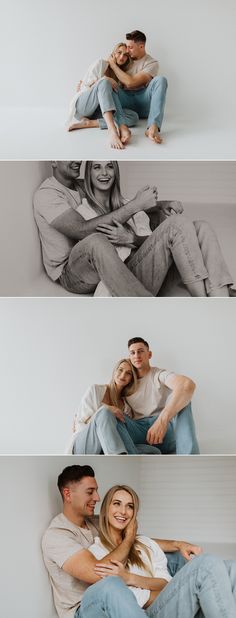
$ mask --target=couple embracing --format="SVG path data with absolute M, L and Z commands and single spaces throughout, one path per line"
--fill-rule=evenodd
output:
M 152 354 L 148 343 L 141 337 L 134 337 L 128 341 L 129 358 L 125 358 L 119 361 L 113 372 L 111 383 L 104 385 L 93 384 L 86 392 L 80 404 L 74 423 L 74 431 L 68 450 L 76 454 L 174 454 L 198 454 L 199 450 L 191 407 L 191 399 L 196 386 L 190 378 L 164 369 L 149 366 Z
M 144 134 L 155 143 L 161 143 L 160 131 L 163 118 L 167 84 L 166 78 L 158 75 L 158 62 L 147 53 L 145 48 L 146 40 L 146 35 L 138 30 L 126 34 L 126 42 L 117 43 L 108 60 L 100 59 L 94 62 L 89 68 L 84 77 L 79 83 L 77 92 L 71 103 L 68 124 L 68 131 L 96 127 L 102 129 L 108 129 L 111 148 L 122 149 L 128 144 L 131 137 L 130 127 L 135 126 L 140 118 L 147 118 L 147 128 Z

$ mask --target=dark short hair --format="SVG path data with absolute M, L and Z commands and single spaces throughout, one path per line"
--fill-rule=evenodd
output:
M 93 477 L 94 479 L 95 474 L 93 469 L 91 466 L 87 465 L 82 466 L 78 465 L 72 465 L 65 468 L 58 477 L 57 485 L 60 492 L 63 498 L 63 489 L 70 483 L 75 483 L 81 481 L 85 477 Z
M 128 347 L 129 349 L 131 345 L 137 343 L 143 343 L 149 350 L 149 345 L 147 341 L 146 341 L 141 337 L 134 337 L 130 339 L 129 339 L 128 343 Z
M 136 42 L 141 42 L 145 44 L 146 42 L 146 37 L 144 33 L 138 30 L 135 30 L 131 32 L 126 34 L 126 39 L 128 40 L 132 40 Z

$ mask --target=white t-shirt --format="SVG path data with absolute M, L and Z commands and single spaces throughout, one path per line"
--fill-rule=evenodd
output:
M 129 566 L 129 571 L 134 574 L 149 577 L 153 577 L 165 579 L 168 582 L 172 579 L 167 568 L 167 560 L 165 554 L 158 545 L 158 544 L 148 537 L 140 535 L 137 538 L 149 549 L 149 558 L 143 548 L 140 552 L 141 557 L 149 569 L 148 571 L 135 565 Z M 103 558 L 108 552 L 108 551 L 102 544 L 99 537 L 95 537 L 93 545 L 89 546 L 89 551 L 99 560 Z M 150 591 L 145 589 L 129 586 L 129 589 L 133 592 L 140 607 L 143 607 L 149 599 L 150 595 Z M 151 568 L 151 574 L 149 573 Z
M 89 549 L 99 531 L 98 521 L 98 517 L 96 516 L 86 520 L 87 528 L 81 528 L 67 519 L 62 512 L 52 520 L 42 539 L 42 548 L 44 561 L 48 572 L 53 592 L 54 601 L 57 612 L 60 618 L 73 618 L 76 610 L 80 604 L 82 597 L 89 585 L 73 577 L 64 571 L 62 567 L 65 562 L 76 553 L 83 549 Z
M 134 418 L 138 419 L 139 418 L 151 416 L 154 414 L 160 414 L 166 404 L 168 398 L 172 391 L 166 384 L 166 380 L 170 375 L 175 376 L 174 372 L 155 367 L 151 367 L 148 373 L 143 377 L 138 380 L 138 388 L 134 394 L 125 398 L 133 410 Z

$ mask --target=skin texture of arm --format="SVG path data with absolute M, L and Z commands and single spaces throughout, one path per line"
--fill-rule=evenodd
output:
M 109 63 L 116 76 L 121 84 L 123 84 L 126 88 L 131 89 L 139 88 L 147 85 L 151 81 L 152 77 L 151 75 L 143 71 L 136 74 L 132 76 L 127 73 L 120 68 L 116 63 L 112 57 L 109 58 Z
M 167 584 L 167 580 L 162 578 L 142 576 L 143 575 L 137 575 L 128 571 L 120 561 L 113 560 L 111 564 L 97 564 L 95 569 L 97 574 L 99 574 L 101 578 L 109 576 L 120 576 L 128 586 L 133 586 L 139 588 L 146 589 L 152 591 L 156 591 L 160 592 Z
M 146 439 L 149 444 L 157 444 L 162 442 L 166 433 L 169 421 L 190 402 L 196 386 L 194 382 L 188 377 L 181 375 L 170 376 L 167 379 L 165 383 L 171 390 L 172 392 L 166 405 L 157 419 L 150 428 L 147 433 Z
M 80 240 L 97 231 L 97 226 L 105 224 L 112 225 L 114 217 L 114 211 L 104 215 L 100 215 L 89 220 L 84 220 L 82 216 L 76 211 L 71 209 L 66 211 L 54 219 L 51 224 L 56 230 L 75 240 Z M 133 200 L 130 201 L 115 211 L 115 217 L 117 222 L 122 224 L 124 223 L 135 214 L 141 210 L 148 210 L 156 206 L 156 195 L 155 190 L 151 187 L 146 187 L 139 191 Z
M 153 539 L 160 547 L 164 552 L 170 552 L 170 553 L 174 552 L 179 551 L 184 558 L 188 561 L 190 560 L 193 555 L 199 555 L 202 553 L 202 549 L 199 545 L 194 545 L 185 541 L 167 540 Z

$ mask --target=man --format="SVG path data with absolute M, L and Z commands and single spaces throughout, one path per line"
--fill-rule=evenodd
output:
M 93 469 L 89 466 L 72 465 L 65 468 L 58 478 L 58 486 L 63 502 L 63 511 L 53 519 L 43 537 L 42 544 L 44 561 L 49 574 L 55 605 L 59 618 L 125 618 L 138 618 L 143 615 L 134 596 L 120 578 L 110 577 L 101 580 L 95 573 L 95 564 L 101 564 L 105 565 L 113 560 L 125 563 L 136 534 L 136 523 L 130 522 L 125 531 L 124 539 L 119 547 L 108 553 L 103 559 L 98 561 L 88 550 L 98 532 L 98 519 L 94 514 L 95 505 L 100 499 L 98 492 L 98 488 Z M 185 560 L 189 560 L 193 554 L 197 555 L 201 553 L 201 548 L 182 541 L 157 541 L 164 552 L 180 552 L 181 556 L 175 553 L 172 566 L 175 570 L 182 566 Z
M 171 371 L 150 366 L 150 360 L 152 356 L 148 343 L 141 337 L 134 337 L 128 341 L 129 357 L 138 374 L 138 390 L 126 399 L 134 412 L 134 419 L 125 418 L 125 426 L 135 444 L 147 443 L 151 445 L 157 445 L 163 453 L 192 454 L 199 454 L 199 450 L 191 407 L 191 401 L 195 388 L 194 382 L 186 376 L 178 375 Z M 119 422 L 119 432 L 122 438 L 123 424 Z
M 145 187 L 139 191 L 134 198 L 116 210 L 103 215 L 95 216 L 89 220 L 85 218 L 83 200 L 85 193 L 83 181 L 79 179 L 80 173 L 81 161 L 52 161 L 53 176 L 44 181 L 36 192 L 34 198 L 34 213 L 40 236 L 44 266 L 49 277 L 54 281 L 58 281 L 64 288 L 73 293 L 84 294 L 93 294 L 98 284 L 102 279 L 112 296 L 136 297 L 155 296 L 161 286 L 175 255 L 180 253 L 184 234 L 190 254 L 196 243 L 194 225 L 183 216 L 169 217 L 168 214 L 181 213 L 183 209 L 179 202 L 158 202 L 157 187 Z M 115 235 L 131 217 L 141 211 L 147 212 L 150 222 L 150 232 L 148 236 L 138 236 L 133 234 L 133 250 L 125 264 L 120 258 L 115 248 L 115 242 L 109 240 L 111 234 Z M 111 161 L 99 162 L 101 177 L 107 179 L 110 173 Z M 160 213 L 161 209 L 168 218 L 160 224 Z M 203 281 L 190 284 L 195 290 Z M 179 261 L 181 265 L 182 256 Z
M 158 62 L 147 53 L 145 48 L 146 40 L 146 35 L 138 30 L 135 30 L 126 34 L 126 40 L 128 52 L 130 57 L 133 61 L 130 67 L 125 72 L 117 64 L 112 55 L 109 59 L 109 63 L 116 76 L 123 87 L 118 90 L 119 97 L 122 107 L 126 107 L 138 113 L 140 118 L 147 118 L 147 128 L 145 134 L 149 139 L 156 143 L 161 143 L 162 139 L 160 135 L 160 131 L 163 118 L 167 86 L 167 81 L 165 77 L 157 76 L 159 67 Z

